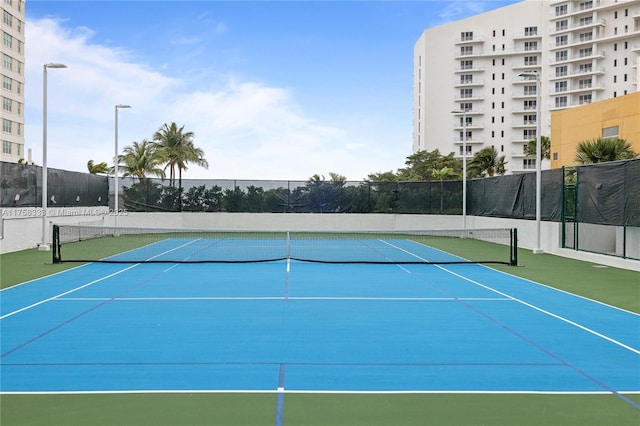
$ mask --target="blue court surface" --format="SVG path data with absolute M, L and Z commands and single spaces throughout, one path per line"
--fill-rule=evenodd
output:
M 280 261 L 254 264 L 89 264 L 1 291 L 1 389 L 2 393 L 187 391 L 200 392 L 507 392 L 610 393 L 638 406 L 624 395 L 640 392 L 640 316 L 474 264 L 446 265 L 344 265 Z

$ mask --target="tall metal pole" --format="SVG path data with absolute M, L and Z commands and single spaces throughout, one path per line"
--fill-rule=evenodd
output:
M 467 228 L 467 222 L 466 218 L 467 212 L 467 151 L 466 144 L 467 140 L 466 131 L 466 114 L 467 110 L 465 107 L 463 110 L 463 178 L 463 198 L 462 202 L 463 208 L 463 229 L 466 230 Z
M 543 253 L 541 246 L 541 163 L 542 159 L 541 150 L 541 122 L 542 118 L 541 109 L 541 78 L 540 73 L 536 73 L 536 91 L 537 95 L 536 104 L 536 246 L 533 251 L 534 254 L 539 254 Z
M 463 132 L 462 130 L 463 166 L 463 172 L 462 180 L 463 184 L 462 195 L 463 227 L 463 229 L 467 229 L 467 222 L 466 218 L 467 214 L 467 151 L 466 147 L 467 143 L 466 128 L 466 121 L 467 109 L 465 108 L 462 110 L 455 110 L 450 113 L 457 114 L 462 114 L 463 121 L 462 126 Z
M 119 211 L 119 185 L 118 176 L 119 172 L 118 167 L 119 163 L 118 156 L 119 149 L 118 151 L 118 108 L 132 108 L 128 105 L 119 104 L 115 106 L 115 145 L 114 168 L 114 227 L 118 226 L 117 225 L 117 219 Z
M 50 248 L 47 242 L 47 230 L 48 232 L 47 222 L 48 210 L 47 212 L 48 190 L 48 183 L 47 179 L 48 175 L 47 162 L 47 68 L 66 68 L 66 65 L 58 63 L 43 64 L 43 135 L 42 174 L 42 235 L 39 249 L 47 252 Z

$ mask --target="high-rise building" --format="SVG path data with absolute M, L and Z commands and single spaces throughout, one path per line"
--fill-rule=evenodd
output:
M 524 149 L 528 142 L 535 139 L 539 119 L 542 136 L 550 136 L 550 112 L 618 96 L 637 91 L 640 74 L 638 67 L 640 52 L 640 0 L 573 0 L 553 1 L 525 0 L 520 2 L 461 20 L 425 30 L 414 46 L 414 78 L 413 151 L 439 149 L 444 155 L 453 152 L 461 158 L 465 144 L 467 157 L 471 157 L 482 148 L 492 146 L 507 159 L 507 173 L 517 173 L 535 169 L 535 156 L 526 155 Z M 537 87 L 541 88 L 539 109 Z
M 0 154 L 0 161 L 16 162 L 25 157 L 24 148 L 25 143 L 24 134 L 24 108 L 25 96 L 24 92 L 25 78 L 25 0 L 0 0 L 0 5 L 2 12 L 2 20 L 0 26 L 0 31 L 2 35 L 2 41 L 0 45 L 0 53 L 2 60 L 0 67 L 2 82 L 2 87 L 0 91 L 2 98 L 2 107 L 0 111 L 2 126 L 0 136 L 2 147 Z

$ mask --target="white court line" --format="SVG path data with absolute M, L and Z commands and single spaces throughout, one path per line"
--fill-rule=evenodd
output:
M 73 297 L 63 297 L 55 299 L 58 301 L 104 301 L 108 300 L 119 301 L 186 301 L 191 300 L 196 301 L 205 300 L 218 301 L 216 300 L 225 301 L 282 300 L 319 301 L 420 301 L 513 301 L 508 298 L 468 298 L 446 297 L 435 298 L 419 297 L 412 298 L 410 297 L 334 297 L 330 296 L 326 297 L 321 296 L 307 297 L 291 297 L 277 296 L 271 297 L 267 296 L 241 297 L 232 296 L 228 297 L 210 296 L 212 297 L 114 297 L 116 298 L 106 297 L 81 297 L 77 298 Z
M 110 278 L 137 266 L 140 264 L 135 264 L 123 269 L 116 272 L 92 281 L 88 283 L 67 291 L 35 303 L 17 310 L 4 315 L 0 316 L 0 320 L 12 316 L 16 314 L 40 305 L 58 298 L 74 292 L 104 280 Z
M 74 395 L 93 394 L 97 395 L 106 394 L 206 394 L 226 393 L 233 394 L 273 394 L 277 393 L 300 394 L 503 394 L 510 395 L 514 394 L 533 395 L 609 395 L 612 393 L 605 391 L 543 391 L 533 390 L 511 391 L 458 390 L 411 390 L 365 391 L 343 390 L 301 390 L 279 389 L 249 389 L 245 390 L 231 389 L 197 389 L 187 390 L 183 389 L 139 390 L 87 391 L 0 391 L 0 395 Z M 619 393 L 623 395 L 631 395 L 640 394 L 640 391 L 620 391 Z
M 596 336 L 615 344 L 636 354 L 640 355 L 640 350 L 627 345 L 612 338 L 587 327 L 561 316 L 524 301 L 508 294 L 473 280 L 469 278 L 454 272 L 440 265 L 435 264 L 434 266 L 446 272 L 464 280 L 493 292 L 531 308 L 552 317 L 583 330 Z M 426 260 L 412 253 L 390 243 L 386 243 L 391 246 L 412 255 L 422 260 Z M 408 272 L 409 272 L 406 268 L 401 268 Z
M 117 275 L 140 265 L 140 263 L 136 263 L 123 269 L 80 286 L 75 288 L 35 303 L 4 315 L 0 316 L 0 320 L 1 320 L 32 308 L 74 292 L 99 282 Z M 163 255 L 170 252 L 181 248 L 193 243 L 200 239 L 196 239 L 169 250 L 149 258 L 146 260 L 150 260 Z
M 483 284 L 445 268 L 440 265 L 434 265 L 438 268 L 446 272 L 464 280 L 493 292 L 524 305 L 535 310 L 571 325 L 596 336 L 615 344 L 636 354 L 640 355 L 640 350 L 627 345 L 603 334 L 566 318 L 546 310 L 515 297 Z

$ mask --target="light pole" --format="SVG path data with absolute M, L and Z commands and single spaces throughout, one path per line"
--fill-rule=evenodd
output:
M 47 176 L 48 173 L 47 168 L 47 68 L 66 68 L 66 65 L 59 63 L 49 63 L 43 65 L 43 134 L 42 175 L 42 240 L 39 249 L 45 251 L 49 250 L 50 248 L 47 242 L 47 197 L 48 199 Z
M 462 134 L 463 134 L 462 138 L 463 146 L 462 144 L 463 152 L 463 170 L 462 175 L 463 182 L 462 199 L 463 221 L 463 229 L 466 230 L 467 226 L 466 219 L 467 207 L 466 209 L 467 195 L 467 160 L 466 162 L 467 155 L 466 142 L 467 138 L 466 133 L 466 116 L 467 110 L 466 108 L 462 110 L 458 110 L 450 111 L 454 114 L 462 114 L 463 119 L 462 128 L 463 129 Z
M 117 221 L 119 205 L 119 197 L 118 166 L 119 161 L 118 156 L 118 109 L 123 108 L 131 108 L 130 105 L 117 104 L 119 105 L 115 105 L 115 146 L 114 169 L 114 227 L 118 226 L 117 225 Z
M 535 254 L 539 254 L 543 253 L 541 246 L 541 163 L 542 159 L 541 152 L 541 122 L 542 118 L 541 111 L 541 81 L 540 74 L 536 72 L 524 72 L 519 74 L 520 77 L 531 78 L 535 78 L 536 82 L 536 164 L 536 245 L 532 252 Z

